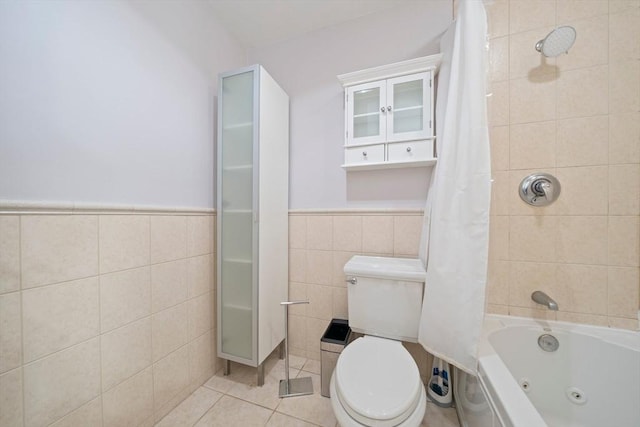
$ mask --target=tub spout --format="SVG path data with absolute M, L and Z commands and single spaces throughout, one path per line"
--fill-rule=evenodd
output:
M 550 297 L 545 293 L 541 291 L 534 291 L 531 296 L 532 300 L 538 304 L 544 305 L 549 309 L 554 311 L 558 311 L 558 306 L 556 302 Z

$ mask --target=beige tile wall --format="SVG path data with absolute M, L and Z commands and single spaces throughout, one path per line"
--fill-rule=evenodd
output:
M 320 338 L 332 318 L 347 318 L 347 291 L 343 266 L 353 256 L 359 254 L 404 257 L 417 257 L 423 216 L 422 210 L 401 212 L 363 211 L 343 212 L 289 212 L 289 235 L 290 241 L 289 258 L 289 299 L 309 299 L 310 305 L 291 306 L 289 321 L 289 347 L 292 354 L 317 360 L 320 360 Z M 426 352 L 418 345 L 407 345 L 425 376 L 428 369 Z
M 214 223 L 212 215 L 34 215 L 0 215 L 0 425 L 5 426 L 152 425 L 210 377 L 217 367 L 214 325 Z
M 487 5 L 489 22 L 491 95 L 489 102 L 493 179 L 488 293 L 489 311 L 506 314 L 553 318 L 568 321 L 637 329 L 640 295 L 640 0 L 496 0 Z M 553 173 L 561 181 L 562 193 L 557 202 L 545 208 L 531 208 L 519 199 L 517 187 L 522 178 L 535 170 Z M 533 48 L 554 26 L 571 25 L 577 29 L 577 41 L 566 56 L 545 59 Z M 536 288 L 545 291 L 559 303 L 558 314 L 539 309 L 529 298 Z

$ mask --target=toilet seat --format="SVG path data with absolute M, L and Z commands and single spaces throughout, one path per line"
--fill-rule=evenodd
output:
M 369 336 L 354 341 L 344 349 L 338 360 L 335 370 L 335 385 L 337 397 L 345 411 L 356 421 L 367 426 L 388 427 L 400 424 L 413 414 L 418 406 L 424 393 L 424 388 L 415 361 L 399 341 Z

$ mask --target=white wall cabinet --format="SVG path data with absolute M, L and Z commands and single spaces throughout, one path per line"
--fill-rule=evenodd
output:
M 442 55 L 434 55 L 337 76 L 345 88 L 345 162 L 343 166 L 346 170 L 425 166 L 435 163 L 434 106 L 434 78 Z
M 255 367 L 261 367 L 264 360 L 285 338 L 284 311 L 279 302 L 288 300 L 288 165 L 289 143 L 289 97 L 259 64 L 219 75 L 217 164 L 217 355 L 227 361 L 231 360 Z

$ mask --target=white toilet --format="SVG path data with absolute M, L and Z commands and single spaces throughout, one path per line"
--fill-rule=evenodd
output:
M 426 393 L 415 361 L 400 341 L 417 342 L 425 276 L 425 271 L 420 260 L 414 259 L 359 256 L 353 256 L 344 268 L 348 284 L 348 302 L 349 324 L 353 331 L 365 334 L 348 345 L 341 353 L 332 376 L 330 388 L 332 408 L 340 425 L 344 427 L 374 426 L 379 427 L 401 426 L 405 427 L 420 426 L 426 410 Z

